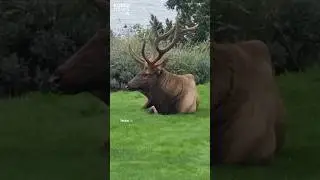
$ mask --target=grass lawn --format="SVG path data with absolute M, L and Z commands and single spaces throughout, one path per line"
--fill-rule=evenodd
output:
M 285 103 L 287 111 L 287 116 L 288 128 L 286 145 L 279 156 L 277 156 L 273 165 L 269 167 L 231 167 L 223 166 L 214 168 L 212 174 L 212 179 L 225 180 L 320 180 L 320 155 L 319 157 L 320 149 L 320 72 L 318 68 L 314 70 L 310 70 L 305 74 L 291 74 L 277 78 Z
M 110 167 L 112 180 L 209 180 L 210 149 L 209 145 L 210 117 L 210 102 L 209 97 L 210 91 L 209 84 L 198 86 L 201 99 L 198 113 L 186 115 L 159 115 L 149 114 L 141 109 L 146 100 L 143 95 L 137 92 L 120 92 L 112 93 L 110 97 L 111 102 L 110 109 L 111 123 L 110 121 L 111 145 L 111 150 L 110 154 L 111 158 Z
M 82 94 L 75 96 L 63 96 L 43 95 L 37 93 L 29 95 L 22 99 L 0 100 L 0 180 L 103 180 L 106 172 L 105 158 L 102 153 L 100 147 L 103 142 L 106 130 L 107 114 L 106 107 L 92 96 L 88 94 Z
M 65 96 L 43 95 L 35 93 L 19 99 L 0 100 L 0 180 L 7 180 L 89 180 L 99 180 L 104 179 L 106 167 L 104 158 L 99 148 L 104 138 L 107 117 L 104 105 L 89 94 L 82 94 L 74 96 Z M 118 180 L 209 180 L 209 85 L 203 85 L 199 87 L 201 95 L 200 111 L 192 115 L 178 115 L 164 116 L 147 114 L 140 108 L 144 103 L 144 98 L 140 93 L 119 92 L 111 94 L 111 180 Z M 213 168 L 212 179 L 235 180 L 320 180 L 320 154 L 320 108 L 320 74 L 318 69 L 309 71 L 305 74 L 291 74 L 277 78 L 287 109 L 288 132 L 286 145 L 280 155 L 276 157 L 274 164 L 268 167 L 240 167 L 222 166 Z

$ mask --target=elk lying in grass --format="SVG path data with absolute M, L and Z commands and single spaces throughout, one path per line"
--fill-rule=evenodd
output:
M 178 75 L 170 72 L 165 69 L 168 58 L 162 56 L 167 52 L 179 41 L 179 37 L 185 33 L 196 29 L 198 25 L 190 28 L 181 29 L 179 22 L 178 22 L 167 32 L 161 35 L 154 31 L 155 35 L 155 39 L 151 41 L 152 46 L 157 52 L 157 53 L 148 58 L 145 52 L 146 41 L 143 41 L 141 56 L 135 54 L 129 44 L 129 51 L 134 60 L 142 66 L 142 70 L 131 80 L 127 83 L 127 90 L 139 91 L 145 95 L 148 99 L 143 108 L 151 108 L 154 113 L 166 114 L 187 113 L 193 113 L 197 111 L 199 100 L 194 76 L 191 74 Z M 162 41 L 167 39 L 170 35 L 174 35 L 172 41 L 164 48 L 160 50 L 159 43 Z

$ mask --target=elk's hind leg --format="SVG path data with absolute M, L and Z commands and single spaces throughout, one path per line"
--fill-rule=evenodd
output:
M 197 111 L 198 100 L 197 95 L 193 92 L 188 92 L 180 101 L 177 106 L 177 109 L 179 113 L 193 113 Z

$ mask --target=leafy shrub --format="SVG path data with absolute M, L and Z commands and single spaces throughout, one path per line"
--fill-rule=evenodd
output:
M 24 64 L 21 59 L 19 59 L 15 53 L 7 57 L 3 58 L 1 62 L 0 63 L 0 97 L 2 96 L 13 95 L 19 95 L 33 88 L 34 87 L 31 87 L 30 79 L 28 76 L 28 72 L 27 68 Z
M 198 45 L 194 45 L 188 44 L 178 46 L 172 49 L 168 52 L 168 56 L 170 59 L 167 64 L 167 68 L 170 72 L 178 74 L 183 74 L 190 73 L 194 75 L 196 79 L 196 84 L 201 84 L 210 81 L 210 56 L 209 43 L 199 43 Z M 117 37 L 112 37 L 110 40 L 110 50 L 111 48 L 110 57 L 110 90 L 113 91 L 123 89 L 126 84 L 140 71 L 140 68 L 136 62 L 132 58 L 128 52 L 128 47 L 129 43 L 134 51 L 139 55 L 140 54 L 142 45 L 141 38 L 136 36 L 132 37 L 121 38 Z M 150 52 L 150 48 L 146 46 L 146 52 Z
M 2 66 L 0 73 L 0 95 L 16 95 L 15 91 L 21 91 L 16 88 L 26 89 L 24 91 L 38 90 L 42 90 L 43 85 L 47 78 L 58 65 L 63 62 L 85 43 L 95 32 L 95 27 L 100 21 L 100 15 L 98 10 L 95 6 L 93 1 L 82 0 L 66 1 L 59 0 L 49 1 L 29 0 L 27 1 L 14 0 L 10 1 L 0 1 L 0 64 L 10 64 L 10 66 Z

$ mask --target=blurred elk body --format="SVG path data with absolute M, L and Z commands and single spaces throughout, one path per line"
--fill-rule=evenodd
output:
M 58 67 L 48 81 L 51 85 L 51 89 L 55 92 L 59 92 L 65 94 L 75 94 L 87 91 L 91 93 L 96 96 L 104 102 L 107 103 L 108 95 L 106 91 L 108 83 L 108 65 L 106 52 L 107 38 L 108 33 L 106 29 L 99 29 L 96 33 L 89 41 L 74 54 L 64 63 Z
M 152 47 L 158 54 L 152 54 L 152 56 L 148 58 L 145 52 L 146 41 L 143 41 L 141 56 L 135 54 L 129 44 L 129 51 L 134 60 L 141 65 L 142 69 L 127 85 L 127 89 L 134 91 L 139 91 L 145 95 L 148 99 L 143 108 L 153 108 L 153 111 L 163 114 L 190 113 L 196 112 L 199 103 L 197 90 L 194 76 L 191 74 L 180 75 L 174 74 L 166 70 L 165 67 L 168 58 L 162 56 L 167 52 L 178 42 L 179 36 L 189 31 L 193 31 L 196 29 L 197 25 L 191 28 L 181 29 L 180 25 L 177 20 L 177 24 L 165 33 L 160 35 L 154 30 L 155 39 L 150 39 Z M 170 35 L 174 35 L 173 39 L 165 48 L 161 49 L 159 46 L 160 41 L 166 40 Z
M 267 46 L 264 42 L 257 40 L 251 40 L 242 42 L 223 44 L 214 44 L 213 63 L 212 67 L 213 87 L 212 85 L 213 102 L 211 109 L 213 116 L 211 123 L 211 136 L 213 140 L 211 157 L 213 164 L 218 164 L 222 163 L 231 164 L 254 164 L 265 165 L 271 163 L 275 155 L 283 146 L 285 139 L 285 108 L 275 79 L 271 61 L 271 56 Z

